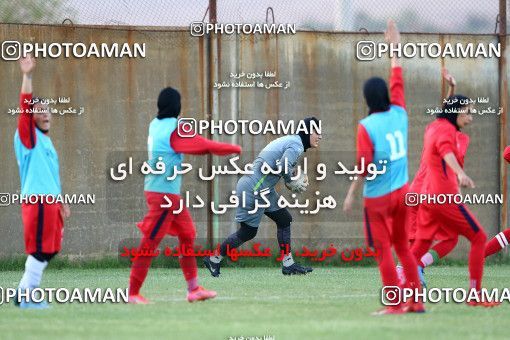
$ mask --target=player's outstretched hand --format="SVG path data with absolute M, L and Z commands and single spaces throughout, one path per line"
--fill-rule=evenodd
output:
M 389 19 L 387 23 L 387 28 L 385 32 L 385 40 L 389 43 L 397 44 L 400 43 L 400 34 L 397 27 L 395 22 L 391 19 Z
M 442 69 L 442 74 L 443 78 L 447 81 L 450 86 L 456 86 L 456 81 L 454 77 L 449 72 L 444 66 Z
M 464 173 L 462 173 L 458 175 L 459 184 L 463 187 L 474 188 L 475 188 L 475 185 L 472 179 Z
M 35 69 L 36 63 L 35 58 L 31 56 L 33 55 L 28 54 L 26 57 L 22 57 L 19 62 L 20 64 L 20 68 L 23 74 L 31 74 L 34 69 Z

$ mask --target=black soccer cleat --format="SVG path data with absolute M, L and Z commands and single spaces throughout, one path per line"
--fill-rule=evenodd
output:
M 210 272 L 213 277 L 218 277 L 220 274 L 220 263 L 215 263 L 211 261 L 209 257 L 205 257 L 204 260 L 204 265 Z
M 313 272 L 313 268 L 311 267 L 304 267 L 307 273 Z
M 308 267 L 304 267 L 297 263 L 293 263 L 292 265 L 287 267 L 283 266 L 282 269 L 282 274 L 285 275 L 306 275 L 307 273 L 312 271 L 313 269 Z

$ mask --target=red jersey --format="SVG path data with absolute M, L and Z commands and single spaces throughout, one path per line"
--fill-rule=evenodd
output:
M 415 175 L 412 183 L 409 189 L 409 192 L 416 193 L 423 193 L 428 192 L 424 186 L 424 185 L 428 171 L 427 170 L 427 163 L 423 159 L 423 150 L 419 168 Z M 456 144 L 458 152 L 458 161 L 461 167 L 464 167 L 464 160 L 466 155 L 470 140 L 469 136 L 457 130 L 456 135 Z
M 454 171 L 448 166 L 443 157 L 450 152 L 454 154 L 459 164 L 463 164 L 463 157 L 457 145 L 457 128 L 446 119 L 440 118 L 434 121 L 427 126 L 424 137 L 424 146 L 422 158 L 422 163 L 427 165 L 427 175 L 424 184 L 428 194 L 459 194 L 459 187 L 457 177 Z

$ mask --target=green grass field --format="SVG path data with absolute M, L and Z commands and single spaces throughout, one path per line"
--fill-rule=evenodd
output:
M 311 275 L 284 277 L 278 268 L 240 268 L 231 267 L 223 269 L 221 278 L 212 278 L 204 268 L 199 270 L 200 282 L 203 286 L 219 291 L 215 300 L 192 304 L 185 301 L 185 285 L 179 269 L 156 268 L 150 271 L 142 293 L 155 303 L 150 305 L 104 304 L 53 304 L 50 310 L 21 310 L 11 305 L 0 305 L 0 339 L 46 338 L 51 339 L 61 338 L 76 339 L 87 338 L 134 339 L 158 338 L 163 339 L 227 339 L 232 336 L 259 337 L 270 335 L 277 339 L 479 339 L 508 338 L 508 323 L 510 319 L 510 304 L 505 304 L 495 309 L 475 308 L 457 304 L 427 304 L 427 314 L 401 315 L 373 317 L 369 313 L 380 308 L 379 299 L 380 278 L 376 267 L 333 268 L 329 267 L 317 268 Z M 109 287 L 114 288 L 126 286 L 129 273 L 128 269 L 51 269 L 46 272 L 43 282 L 44 287 Z M 463 266 L 427 268 L 428 287 L 467 287 L 467 268 Z M 507 287 L 510 280 L 510 267 L 503 265 L 486 266 L 484 282 L 486 287 Z M 22 273 L 18 270 L 0 272 L 0 287 L 15 287 Z

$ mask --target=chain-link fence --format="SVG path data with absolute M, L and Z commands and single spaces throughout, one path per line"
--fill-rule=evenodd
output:
M 410 2 L 406 0 L 275 0 L 219 0 L 215 1 L 203 0 L 124 0 L 114 1 L 92 0 L 29 0 L 7 1 L 0 1 L 0 23 L 58 24 L 66 23 L 85 25 L 101 25 L 187 27 L 191 22 L 202 21 L 209 21 L 209 3 L 215 3 L 218 22 L 229 23 L 253 23 L 270 22 L 295 24 L 298 30 L 329 31 L 366 31 L 370 32 L 383 31 L 387 18 L 395 18 L 402 32 L 490 34 L 498 31 L 499 0 L 480 1 L 476 0 L 454 1 L 435 0 Z
M 450 42 L 487 44 L 499 40 L 493 34 L 501 28 L 496 25 L 500 3 L 494 0 L 483 3 L 467 0 L 458 4 L 435 0 L 411 4 L 402 0 L 357 1 L 323 0 L 310 1 L 300 0 L 137 0 L 100 1 L 56 0 L 0 0 L 0 23 L 24 23 L 33 25 L 0 25 L 0 41 L 42 43 L 46 42 L 143 43 L 148 44 L 148 58 L 131 59 L 93 58 L 58 58 L 41 61 L 43 72 L 37 79 L 46 81 L 36 86 L 44 91 L 61 93 L 87 105 L 87 118 L 74 121 L 51 132 L 63 147 L 63 163 L 70 165 L 62 175 L 68 189 L 97 193 L 102 205 L 77 208 L 73 213 L 74 219 L 66 237 L 70 253 L 107 252 L 117 247 L 120 235 L 133 238 L 136 231 L 132 226 L 143 214 L 142 180 L 130 183 L 119 193 L 98 180 L 105 176 L 107 154 L 116 151 L 123 160 L 126 152 L 146 144 L 145 133 L 135 133 L 154 114 L 156 95 L 166 83 L 177 87 L 183 94 L 183 112 L 198 119 L 214 117 L 214 112 L 222 119 L 239 119 L 290 120 L 309 113 L 319 113 L 327 126 L 333 127 L 324 138 L 325 148 L 336 155 L 316 157 L 339 162 L 338 156 L 355 148 L 355 125 L 365 112 L 361 91 L 364 80 L 375 74 L 384 75 L 382 60 L 366 63 L 354 58 L 357 42 L 366 39 L 381 41 L 382 35 L 371 32 L 383 32 L 387 18 L 394 18 L 403 32 L 432 34 L 428 35 L 406 35 L 405 40 L 441 44 Z M 421 113 L 439 100 L 444 85 L 440 74 L 441 66 L 445 66 L 455 73 L 463 93 L 506 105 L 502 84 L 509 76 L 503 59 L 443 59 L 406 60 L 407 83 L 411 115 L 410 170 L 416 170 L 421 148 L 421 133 L 431 117 Z M 504 119 L 485 118 L 471 130 L 471 149 L 477 150 L 477 158 L 470 158 L 467 165 L 482 193 L 507 192 L 502 183 L 507 177 L 501 169 L 498 145 L 506 145 Z M 218 23 L 272 23 L 295 24 L 299 31 L 313 31 L 290 36 L 280 35 L 218 34 L 203 38 L 192 37 L 189 30 L 192 22 L 209 22 L 214 12 Z M 361 213 L 348 220 L 338 209 L 333 217 L 294 217 L 301 230 L 297 237 L 316 239 L 337 238 L 362 240 L 362 234 L 351 226 L 362 218 Z M 276 71 L 282 81 L 292 83 L 288 90 L 215 89 L 213 84 L 223 82 L 243 70 L 249 72 Z M 233 216 L 215 219 L 204 210 L 201 215 L 194 214 L 200 236 L 225 237 L 236 227 Z M 15 63 L 2 61 L 0 73 L 11 80 L 0 83 L 0 101 L 5 112 L 19 94 L 11 81 L 18 71 Z M 476 213 L 492 235 L 506 224 L 506 207 L 478 206 Z M 0 214 L 0 224 L 10 227 L 9 237 L 1 241 L 2 251 L 17 251 L 21 234 L 14 232 L 21 222 L 12 205 L 12 213 Z M 9 174 L 6 192 L 17 191 L 16 164 L 10 143 L 0 143 L 3 173 Z M 251 159 L 270 141 L 268 135 L 262 138 L 252 136 L 238 137 L 245 155 Z M 194 180 L 185 184 L 203 197 L 217 193 L 230 194 L 233 182 L 219 182 L 216 189 Z M 3 115 L 0 135 L 13 138 L 12 116 Z M 322 193 L 347 192 L 346 180 L 320 189 Z M 274 230 L 262 227 L 260 238 L 274 237 Z M 203 167 L 213 161 L 202 159 L 191 162 Z M 83 235 L 91 235 L 90 230 L 95 232 L 83 242 Z M 447 33 L 464 34 L 449 37 Z

